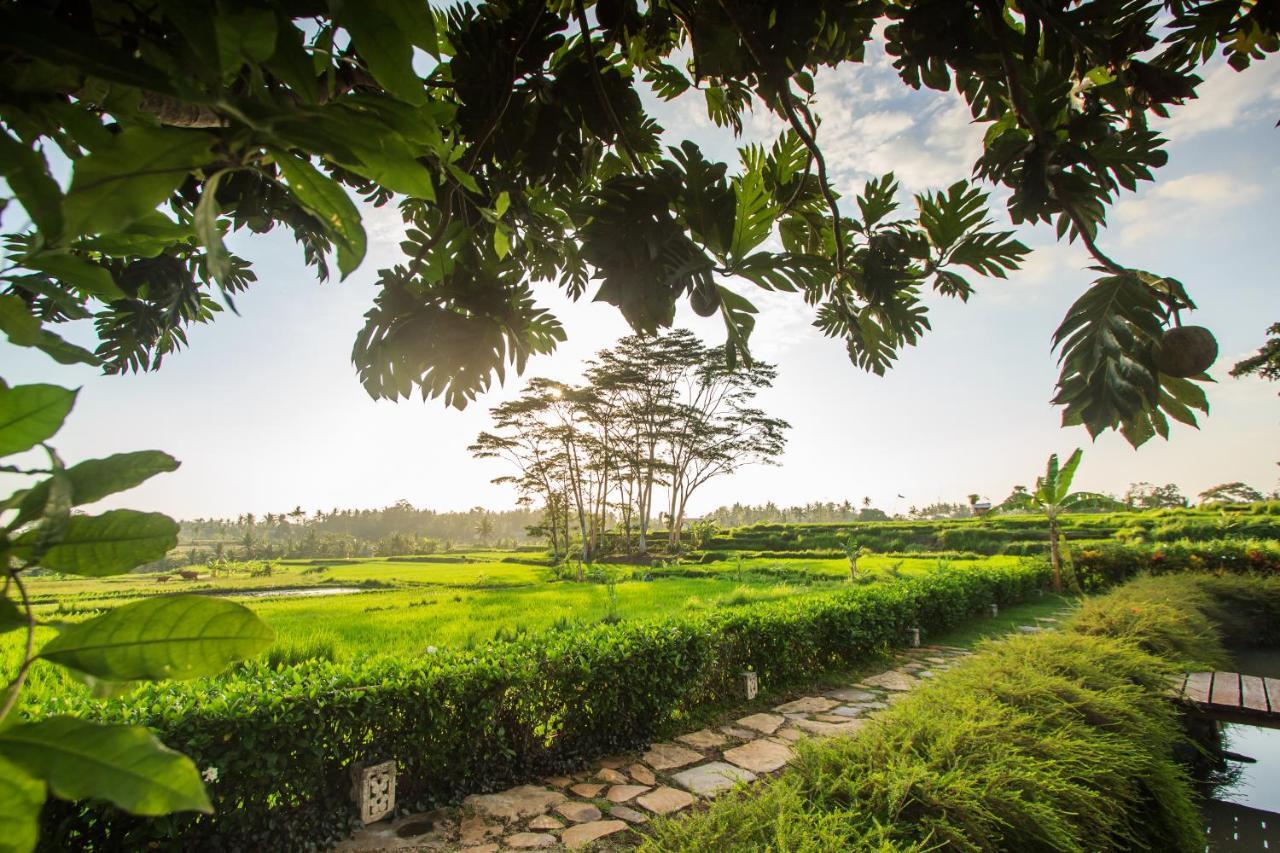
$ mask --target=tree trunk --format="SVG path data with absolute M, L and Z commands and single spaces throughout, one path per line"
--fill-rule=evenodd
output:
M 1056 515 L 1048 515 L 1049 523 L 1052 575 L 1052 583 L 1055 593 L 1062 593 L 1061 566 L 1061 558 L 1059 540 L 1059 532 Z

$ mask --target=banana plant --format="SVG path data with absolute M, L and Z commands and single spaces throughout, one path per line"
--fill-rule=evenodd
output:
M 1053 586 L 1056 592 L 1062 592 L 1060 535 L 1059 516 L 1064 513 L 1093 509 L 1122 509 L 1124 504 L 1107 496 L 1092 492 L 1070 492 L 1071 484 L 1082 457 L 1082 449 L 1077 448 L 1064 465 L 1060 466 L 1057 454 L 1050 454 L 1045 475 L 1037 478 L 1035 491 L 1031 492 L 1016 492 L 991 511 L 996 513 L 1022 510 L 1043 511 L 1048 519 Z

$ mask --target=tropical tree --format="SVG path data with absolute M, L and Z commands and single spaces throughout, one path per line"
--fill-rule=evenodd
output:
M 474 529 L 477 540 L 481 545 L 487 545 L 494 532 L 494 523 L 489 512 L 482 509 L 478 513 L 478 517 Z
M 1123 498 L 1123 503 L 1132 508 L 1141 509 L 1180 508 L 1187 506 L 1188 501 L 1182 494 L 1176 484 L 1170 483 L 1163 486 L 1157 486 L 1147 482 L 1137 482 L 1130 485 Z
M 1070 492 L 1071 484 L 1082 457 L 1082 450 L 1077 448 L 1061 468 L 1057 454 L 1050 454 L 1045 475 L 1037 478 L 1034 492 L 1016 491 L 1002 504 L 992 509 L 994 513 L 1016 510 L 1039 510 L 1048 518 L 1050 549 L 1054 591 L 1062 591 L 1060 535 L 1059 519 L 1062 514 L 1078 510 L 1102 508 L 1123 508 L 1123 504 L 1105 495 L 1089 492 Z
M 1267 329 L 1268 338 L 1259 351 L 1252 356 L 1246 358 L 1235 364 L 1230 372 L 1232 376 L 1237 377 L 1256 375 L 1271 381 L 1280 381 L 1280 323 L 1275 323 Z
M 815 307 L 820 331 L 843 341 L 854 364 L 881 375 L 930 328 L 926 290 L 966 301 L 979 277 L 1004 277 L 1029 251 L 989 217 L 988 192 L 967 180 L 919 193 L 902 212 L 892 173 L 840 197 L 826 154 L 814 74 L 825 68 L 858 67 L 872 44 L 883 47 L 904 87 L 955 90 L 967 103 L 983 146 L 972 173 L 1005 199 L 1010 223 L 1051 223 L 1059 239 L 1082 242 L 1101 276 L 1071 307 L 1053 339 L 1062 356 L 1057 396 L 1066 422 L 1097 432 L 1118 427 L 1136 445 L 1207 408 L 1201 385 L 1212 338 L 1178 323 L 1195 304 L 1178 280 L 1120 262 L 1101 247 L 1107 208 L 1166 164 L 1164 141 L 1148 122 L 1195 98 L 1203 66 L 1220 51 L 1238 71 L 1278 50 L 1276 4 L 1251 0 L 1089 0 L 1061 8 L 1018 0 L 838 0 L 725 2 L 709 0 L 502 0 L 435 10 L 426 2 L 213 2 L 209 0 L 12 0 L 0 6 L 0 165 L 16 230 L 6 235 L 0 325 L 12 342 L 114 372 L 153 369 L 257 280 L 252 265 L 228 249 L 227 238 L 287 229 L 317 279 L 351 275 L 368 254 L 362 210 L 394 204 L 405 226 L 401 259 L 378 270 L 378 293 L 352 351 L 362 384 L 373 397 L 431 396 L 458 407 L 567 337 L 559 321 L 535 302 L 533 281 L 615 305 L 638 333 L 671 326 L 680 302 L 725 323 L 728 357 L 746 362 L 756 309 L 741 287 L 788 291 Z M 740 134 L 749 110 L 768 111 L 786 127 L 769 145 L 745 145 L 729 163 L 678 137 L 669 149 L 640 95 L 643 86 L 662 99 L 698 99 L 725 133 Z M 98 342 L 91 352 L 58 336 L 59 324 L 92 318 Z
M 841 548 L 845 552 L 849 568 L 851 582 L 856 582 L 858 578 L 858 563 L 860 558 L 871 555 L 874 551 L 863 545 L 856 537 L 849 537 L 841 540 Z
M 1242 482 L 1237 481 L 1214 486 L 1199 494 L 1200 504 L 1221 503 L 1250 503 L 1264 500 L 1264 495 L 1256 489 Z

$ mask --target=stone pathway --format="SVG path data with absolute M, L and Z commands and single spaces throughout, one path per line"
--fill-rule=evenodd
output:
M 609 757 L 574 775 L 545 778 L 540 785 L 523 785 L 503 792 L 466 797 L 460 808 L 446 808 L 367 826 L 335 849 L 342 851 L 429 850 L 491 853 L 516 850 L 577 850 L 600 840 L 611 849 L 627 848 L 651 817 L 677 814 L 742 782 L 751 782 L 782 770 L 793 759 L 792 743 L 803 738 L 850 735 L 865 725 L 868 716 L 884 708 L 939 671 L 947 669 L 969 650 L 953 647 L 929 646 L 895 651 L 897 667 L 843 687 L 782 703 L 766 712 L 751 713 L 720 727 L 681 734 L 671 742 L 657 743 L 641 754 Z

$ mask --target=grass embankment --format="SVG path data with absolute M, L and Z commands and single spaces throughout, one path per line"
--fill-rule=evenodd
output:
M 646 851 L 725 851 L 932 850 L 1202 850 L 1204 841 L 1188 771 L 1178 758 L 1194 752 L 1183 732 L 1177 706 L 1166 698 L 1170 677 L 1186 669 L 1229 664 L 1224 641 L 1273 639 L 1280 610 L 1280 579 L 1186 575 L 1138 580 L 1085 604 L 1058 632 L 1012 637 L 984 645 L 981 653 L 893 706 L 856 737 L 799 745 L 797 762 L 777 780 L 727 795 L 702 814 L 658 825 Z

